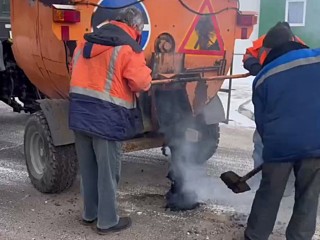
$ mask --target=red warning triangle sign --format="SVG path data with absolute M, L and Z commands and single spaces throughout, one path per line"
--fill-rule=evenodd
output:
M 197 15 L 194 20 L 187 34 L 180 47 L 179 52 L 187 54 L 202 55 L 215 55 L 219 56 L 224 55 L 224 45 L 223 40 L 221 36 L 219 28 L 215 15 Z M 213 13 L 214 9 L 210 1 L 211 0 L 204 0 L 204 1 L 199 11 L 201 13 Z

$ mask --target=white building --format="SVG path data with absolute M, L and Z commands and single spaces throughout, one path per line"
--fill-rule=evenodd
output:
M 246 48 L 250 47 L 252 44 L 252 40 L 254 40 L 258 38 L 259 23 L 259 16 L 258 18 L 258 23 L 255 25 L 254 30 L 252 34 L 248 40 L 236 40 L 235 48 L 234 67 L 234 73 L 241 73 L 245 72 L 245 71 L 242 66 L 242 56 L 245 52 Z M 240 0 L 240 10 L 243 11 L 254 11 L 259 13 L 260 11 L 260 0 Z

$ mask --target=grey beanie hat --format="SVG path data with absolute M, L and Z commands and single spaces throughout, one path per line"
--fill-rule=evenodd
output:
M 294 35 L 288 23 L 286 22 L 278 22 L 275 26 L 270 29 L 266 35 L 263 44 L 263 46 L 267 48 L 274 48 L 288 42 L 292 41 Z

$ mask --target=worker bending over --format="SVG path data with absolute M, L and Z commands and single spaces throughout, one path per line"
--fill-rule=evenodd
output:
M 295 202 L 292 215 L 286 233 L 286 240 L 311 240 L 315 232 L 320 186 L 320 140 L 319 136 L 320 128 L 320 100 L 319 96 L 320 82 L 320 49 L 312 50 L 300 43 L 292 41 L 291 31 L 285 31 L 281 28 L 273 28 L 267 34 L 263 42 L 263 46 L 270 49 L 259 73 L 253 83 L 253 100 L 256 126 L 264 145 L 263 150 L 263 161 L 262 178 L 260 186 L 256 193 L 245 234 L 245 240 L 267 240 L 272 233 L 283 194 L 291 171 L 295 173 Z
M 262 35 L 262 36 L 253 42 L 253 46 L 247 49 L 245 54 L 243 58 L 243 65 L 245 69 L 249 71 L 249 72 L 252 76 L 256 76 L 259 73 L 270 50 L 270 48 L 263 46 L 264 38 L 265 40 L 266 35 Z M 299 37 L 294 35 L 290 27 L 289 23 L 285 22 L 279 22 L 272 28 L 287 28 L 290 32 L 292 40 L 298 42 L 302 44 L 305 44 Z M 275 42 L 279 40 L 280 37 L 281 39 L 283 32 L 279 31 L 278 35 L 273 37 L 275 38 L 274 39 L 270 39 L 270 41 Z
M 271 49 L 263 45 L 264 40 L 267 35 L 263 35 L 255 41 L 253 42 L 253 46 L 247 49 L 245 54 L 243 58 L 243 65 L 245 69 L 247 69 L 252 76 L 256 76 L 259 73 L 270 50 Z M 253 135 L 254 150 L 252 155 L 254 162 L 255 169 L 263 163 L 262 154 L 263 148 L 263 144 L 260 136 L 256 130 Z M 291 40 L 295 41 L 305 45 L 305 43 L 298 37 L 294 35 L 291 29 L 289 24 L 286 22 L 279 22 L 271 29 L 279 29 L 277 35 L 274 35 L 274 39 L 269 39 L 270 42 L 275 43 L 282 38 L 283 31 L 289 31 Z M 294 175 L 293 177 L 293 173 L 290 177 L 290 180 L 284 196 L 291 195 L 293 187 Z M 262 176 L 258 173 L 257 178 Z
M 86 41 L 78 45 L 74 52 L 70 93 L 70 109 L 69 115 L 70 127 L 75 133 L 75 141 L 77 154 L 80 166 L 84 203 L 83 224 L 91 224 L 97 220 L 97 230 L 99 234 L 106 234 L 110 232 L 117 231 L 130 227 L 131 221 L 129 217 L 119 218 L 116 208 L 116 190 L 120 175 L 120 163 L 121 141 L 134 137 L 143 127 L 141 116 L 137 105 L 135 93 L 148 90 L 151 85 L 151 71 L 146 65 L 145 57 L 139 42 L 144 25 L 142 13 L 136 7 L 129 7 L 120 11 L 116 20 L 106 24 L 94 32 L 84 36 Z

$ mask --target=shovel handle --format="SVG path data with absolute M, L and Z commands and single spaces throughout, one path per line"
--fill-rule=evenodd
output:
M 244 182 L 251 178 L 255 175 L 262 170 L 263 165 L 261 164 L 260 166 L 247 173 L 247 174 L 242 177 L 241 177 L 240 181 L 243 182 Z
M 203 78 L 197 79 L 185 77 L 186 78 L 172 78 L 160 80 L 154 80 L 150 83 L 153 85 L 169 84 L 174 83 L 183 83 L 188 82 L 207 81 L 213 81 L 229 79 L 234 79 L 245 78 L 250 76 L 250 73 L 245 73 L 245 74 L 227 75 L 216 76 L 207 78 Z

